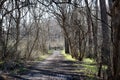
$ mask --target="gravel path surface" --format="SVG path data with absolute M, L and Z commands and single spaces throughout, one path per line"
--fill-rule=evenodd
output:
M 84 80 L 84 77 L 80 75 L 83 73 L 78 73 L 74 71 L 76 70 L 80 67 L 78 67 L 74 65 L 78 63 L 77 62 L 65 60 L 64 57 L 60 52 L 61 51 L 54 51 L 52 55 L 50 56 L 45 60 L 41 62 L 36 62 L 33 66 L 28 68 L 29 70 L 30 71 L 24 74 L 20 74 L 22 75 L 16 76 L 19 78 L 15 80 Z

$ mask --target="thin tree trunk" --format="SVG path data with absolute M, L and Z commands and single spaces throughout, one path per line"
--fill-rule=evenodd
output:
M 102 63 L 100 61 L 98 69 L 98 76 L 101 77 L 102 69 Z
M 87 16 L 87 20 L 88 30 L 89 42 L 88 40 L 89 44 L 89 46 L 88 44 L 89 48 L 88 53 L 89 57 L 93 57 L 91 56 L 92 54 L 92 36 L 91 31 L 92 33 L 91 20 L 91 15 L 90 10 L 88 4 L 88 0 L 85 0 L 85 3 L 87 7 L 86 6 L 87 10 L 86 8 Z
M 39 30 L 38 28 L 37 33 L 32 46 L 29 52 L 27 60 L 28 59 L 29 60 L 31 56 L 33 50 L 38 38 L 39 34 Z
M 0 54 L 2 55 L 2 61 L 4 58 L 4 54 L 2 52 L 3 43 L 1 42 L 3 41 L 2 38 L 2 19 L 0 19 L 0 52 L 1 50 Z
M 0 19 L 0 42 L 1 44 L 2 34 L 2 19 Z
M 95 4 L 96 6 L 96 15 L 95 13 L 96 17 L 95 26 L 93 26 L 92 30 L 93 28 L 93 35 L 94 47 L 94 52 L 95 58 L 99 58 L 97 57 L 98 53 L 98 44 L 97 40 L 98 32 L 97 34 L 98 26 L 98 19 L 97 21 L 98 15 L 98 0 L 96 0 Z
M 20 18 L 21 14 L 18 3 L 16 0 L 15 2 L 18 12 L 18 16 L 16 12 L 16 15 L 17 18 L 16 23 L 16 33 L 17 31 L 16 36 L 16 41 L 15 50 L 17 51 L 18 50 L 18 46 L 20 34 Z

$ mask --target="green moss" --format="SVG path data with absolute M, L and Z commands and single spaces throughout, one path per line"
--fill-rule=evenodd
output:
M 43 54 L 45 55 L 41 55 L 37 60 L 38 61 L 42 61 L 46 59 L 50 54 Z
M 84 58 L 83 61 L 82 61 L 79 63 L 73 65 L 77 66 L 81 68 L 77 68 L 74 72 L 76 72 L 85 73 L 83 74 L 88 76 L 89 77 L 85 80 L 97 80 L 95 76 L 95 74 L 96 76 L 98 71 L 96 63 L 94 59 L 86 58 Z M 73 57 L 69 54 L 66 54 L 64 50 L 63 51 L 62 49 L 61 54 L 64 55 L 65 59 L 72 61 L 78 61 L 76 59 L 72 58 Z
M 39 58 L 35 59 L 38 61 L 42 61 L 46 59 L 48 57 L 53 53 L 53 50 L 48 50 L 48 52 L 44 54 L 40 54 Z
M 91 79 L 88 80 L 97 80 L 95 79 L 94 78 L 94 77 L 97 73 L 98 72 L 96 62 L 93 60 L 95 59 L 85 58 L 84 57 L 83 61 L 82 61 L 78 64 L 73 64 L 76 66 L 81 67 L 83 67 L 74 71 L 77 72 L 81 72 L 90 77 Z M 62 55 L 64 55 L 65 59 L 73 61 L 78 61 L 76 59 L 72 58 L 72 57 L 70 54 L 66 54 L 64 50 L 61 51 Z
M 84 68 L 83 72 L 84 70 L 85 74 L 89 75 L 93 75 L 97 74 L 97 66 L 95 65 L 91 65 L 83 64 L 82 65 Z
M 83 61 L 84 63 L 91 64 L 95 63 L 94 59 L 86 58 L 84 58 Z
M 73 57 L 69 54 L 66 54 L 64 50 L 62 50 L 61 53 L 65 58 L 66 59 L 72 61 L 76 61 L 76 59 L 72 58 Z
M 48 54 L 49 54 L 53 53 L 53 50 L 48 50 Z
M 0 64 L 3 64 L 5 62 L 1 61 L 0 60 Z
M 100 80 L 98 79 L 95 77 L 94 77 L 90 76 L 92 77 L 88 77 L 84 80 Z
M 89 58 L 84 58 L 83 61 L 82 60 L 79 64 L 75 64 L 78 66 L 83 68 L 79 70 L 75 70 L 78 72 L 81 72 L 88 76 L 93 77 L 97 74 L 98 70 L 97 71 L 97 66 L 94 60 Z

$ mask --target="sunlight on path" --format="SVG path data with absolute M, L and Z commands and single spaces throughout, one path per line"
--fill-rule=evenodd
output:
M 69 61 L 64 59 L 64 57 L 61 53 L 61 51 L 54 51 L 52 55 L 50 56 L 45 60 L 41 62 L 37 62 L 36 64 L 29 68 L 29 72 L 26 74 L 19 75 L 24 79 L 21 80 L 82 80 L 84 79 L 80 78 L 80 74 L 74 72 L 75 70 L 76 68 L 77 70 L 77 66 L 72 65 L 76 63 L 73 61 Z
M 46 59 L 46 60 L 40 63 L 45 64 L 50 64 L 51 60 L 58 60 L 58 57 L 55 56 L 62 56 L 60 53 L 60 51 L 53 51 L 53 54 Z

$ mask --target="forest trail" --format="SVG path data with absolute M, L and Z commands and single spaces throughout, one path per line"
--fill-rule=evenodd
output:
M 79 67 L 74 64 L 78 64 L 77 62 L 73 61 L 65 60 L 64 56 L 62 55 L 60 51 L 54 51 L 52 55 L 50 56 L 45 60 L 41 62 L 36 62 L 32 67 L 28 67 L 29 71 L 27 73 L 19 75 L 20 76 L 16 76 L 17 80 L 84 80 L 83 78 L 85 77 L 81 74 L 83 73 L 80 73 L 74 72 L 79 68 L 80 70 L 80 67 Z M 82 68 L 81 66 L 81 68 L 81 70 Z

